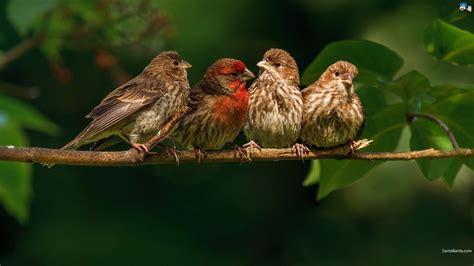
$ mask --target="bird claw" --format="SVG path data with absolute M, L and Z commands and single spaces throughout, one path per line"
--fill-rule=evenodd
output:
M 203 157 L 206 158 L 207 156 L 207 152 L 202 149 L 202 148 L 197 146 L 197 147 L 194 148 L 195 153 L 197 162 L 199 164 L 201 162 L 201 158 Z
M 165 151 L 169 158 L 170 157 L 174 158 L 175 161 L 178 166 L 180 161 L 179 157 L 179 153 L 173 140 L 169 137 L 172 141 L 173 147 L 167 147 L 163 145 L 159 144 L 160 147 L 165 150 Z
M 242 147 L 246 154 L 249 161 L 251 161 L 251 158 L 253 154 L 253 150 L 254 148 L 258 150 L 259 151 L 263 150 L 262 149 L 255 141 L 252 140 L 250 141 L 242 146 Z
M 350 150 L 349 153 L 351 155 L 355 154 L 356 151 L 365 148 L 369 146 L 369 144 L 374 140 L 363 139 L 361 140 L 352 140 L 347 143 L 348 146 Z
M 148 153 L 149 152 L 148 147 L 144 144 L 133 143 L 132 146 L 137 152 L 136 154 L 135 152 L 135 159 L 138 161 L 143 161 L 145 157 Z
M 180 160 L 179 157 L 178 152 L 176 148 L 172 148 L 166 147 L 165 150 L 166 152 L 169 157 L 173 157 L 174 158 L 177 165 L 179 165 Z
M 297 143 L 292 146 L 292 152 L 290 153 L 294 154 L 303 161 L 304 161 L 304 157 L 309 154 L 310 149 L 303 144 L 301 144 Z
M 148 147 L 144 144 L 143 144 L 136 143 L 132 144 L 132 147 L 136 149 L 139 153 L 143 153 L 145 154 L 149 152 Z
M 240 160 L 241 163 L 250 161 L 250 157 L 247 154 L 245 150 L 241 147 L 235 144 L 232 144 L 234 152 L 234 158 L 238 158 L 236 157 L 239 156 Z
M 349 150 L 350 148 L 349 154 L 351 155 L 355 154 L 355 153 L 357 150 L 357 145 L 356 141 L 352 140 L 348 142 Z

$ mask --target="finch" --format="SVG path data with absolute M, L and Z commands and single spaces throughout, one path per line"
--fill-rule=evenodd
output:
M 318 80 L 303 90 L 302 92 L 304 104 L 301 138 L 306 144 L 313 145 L 317 147 L 328 148 L 345 144 L 349 144 L 352 151 L 352 142 L 362 134 L 365 121 L 365 114 L 359 98 L 354 92 L 353 79 L 357 76 L 358 71 L 355 65 L 345 61 L 338 61 L 327 68 Z
M 123 141 L 129 143 L 142 154 L 148 153 L 147 147 L 143 144 L 157 133 L 165 123 L 187 104 L 190 89 L 186 70 L 192 66 L 183 60 L 179 54 L 173 51 L 167 51 L 159 54 L 145 68 L 142 73 L 108 94 L 86 117 L 94 120 L 75 138 L 64 146 L 62 150 L 73 150 L 87 144 L 96 142 L 93 147 L 94 150 L 99 150 Z
M 264 147 L 277 148 L 292 147 L 300 157 L 306 148 L 302 145 L 296 143 L 300 132 L 303 107 L 303 103 L 302 96 L 299 89 L 299 75 L 297 63 L 289 53 L 281 49 L 270 49 L 264 54 L 263 59 L 257 65 L 260 69 L 260 74 L 249 89 L 250 96 L 249 105 L 249 109 L 243 130 L 249 142 L 244 147 L 250 149 L 251 154 L 253 148 L 260 149 L 260 145 Z
M 189 112 L 184 115 L 171 135 L 188 150 L 195 150 L 197 160 L 200 161 L 203 154 L 205 154 L 204 150 L 220 150 L 225 144 L 232 143 L 238 135 L 244 123 L 248 107 L 248 101 L 249 97 L 246 85 L 246 81 L 255 77 L 253 73 L 247 69 L 243 61 L 227 58 L 216 60 L 208 69 L 201 81 L 192 87 L 190 97 Z M 242 151 L 239 150 L 241 158 L 242 160 Z M 238 149 L 241 147 L 235 146 L 233 147 Z

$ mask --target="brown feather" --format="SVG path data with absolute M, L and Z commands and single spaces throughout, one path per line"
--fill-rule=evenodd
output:
M 286 148 L 295 144 L 299 136 L 301 124 L 303 104 L 302 96 L 298 87 L 299 83 L 299 72 L 295 61 L 288 52 L 280 49 L 270 49 L 264 54 L 263 59 L 258 65 L 262 68 L 259 77 L 254 82 L 249 90 L 250 95 L 249 108 L 246 121 L 243 130 L 248 140 L 255 141 L 263 147 L 276 148 Z
M 63 147 L 63 149 L 75 149 L 80 146 L 106 138 L 112 135 L 117 135 L 127 141 L 135 141 L 142 140 L 147 136 L 152 134 L 152 131 L 158 131 L 160 125 L 164 123 L 172 113 L 178 110 L 182 105 L 186 104 L 189 93 L 189 85 L 187 79 L 186 68 L 191 67 L 175 52 L 163 52 L 153 59 L 141 74 L 108 94 L 86 117 L 94 119 L 91 123 L 74 139 Z M 148 125 L 146 119 L 151 119 L 157 120 Z M 149 112 L 156 112 L 157 117 L 153 117 Z M 150 125 L 155 125 L 159 127 L 155 129 L 150 128 Z M 170 96 L 177 98 L 172 100 L 168 99 Z M 145 134 L 142 138 L 136 134 Z M 158 117 L 159 113 L 166 117 Z M 139 129 L 144 126 L 143 130 Z
M 184 115 L 177 128 L 173 133 L 173 137 L 187 149 L 191 149 L 198 147 L 208 150 L 216 150 L 220 149 L 227 143 L 233 142 L 239 133 L 244 122 L 248 104 L 248 93 L 246 89 L 245 76 L 246 66 L 239 60 L 226 58 L 218 60 L 209 67 L 202 80 L 191 89 L 190 101 L 188 105 L 190 109 L 188 113 Z
M 316 82 L 312 84 L 302 91 L 304 106 L 301 134 L 301 139 L 307 144 L 327 148 L 345 144 L 356 139 L 361 135 L 365 122 L 365 114 L 359 98 L 353 91 L 353 85 L 352 80 L 357 74 L 357 69 L 353 64 L 343 61 L 338 61 L 329 67 Z
M 151 104 L 161 97 L 165 92 L 164 83 L 157 80 L 149 80 L 139 76 L 120 87 L 111 94 L 100 104 L 91 111 L 87 116 L 94 119 L 76 138 L 73 142 L 80 142 L 86 139 L 93 137 L 128 117 L 145 106 Z

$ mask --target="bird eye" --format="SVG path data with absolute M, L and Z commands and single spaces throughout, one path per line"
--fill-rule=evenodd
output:
M 335 73 L 334 73 L 336 77 L 340 75 L 340 73 L 336 71 Z
M 173 63 L 176 67 L 179 63 L 179 62 L 175 60 L 174 62 L 173 60 Z
M 275 66 L 278 67 L 282 64 L 279 63 L 275 63 Z
M 239 74 L 236 72 L 235 72 L 231 74 L 233 77 L 237 77 Z

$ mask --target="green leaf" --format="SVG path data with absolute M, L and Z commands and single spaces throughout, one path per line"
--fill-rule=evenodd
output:
M 315 184 L 319 182 L 320 176 L 321 171 L 320 162 L 319 160 L 313 160 L 311 163 L 311 164 L 308 175 L 303 182 L 303 186 L 310 186 Z
M 436 108 L 452 108 L 447 106 L 432 108 L 441 102 L 445 102 L 451 105 L 459 105 L 456 101 L 461 99 L 459 95 L 472 91 L 468 89 L 461 89 L 454 86 L 447 85 L 435 87 L 431 87 L 429 80 L 419 72 L 411 71 L 383 88 L 396 94 L 403 100 L 407 112 L 420 112 L 431 114 L 438 116 Z M 419 150 L 433 148 L 440 150 L 449 150 L 453 148 L 451 142 L 447 136 L 446 132 L 433 122 L 423 118 L 416 118 L 411 128 L 410 146 L 411 150 Z M 419 159 L 415 161 L 426 178 L 430 180 L 434 180 L 442 177 L 448 186 L 452 186 L 456 175 L 463 163 L 463 159 L 455 158 L 436 159 L 435 160 L 425 159 Z M 439 110 L 445 113 L 440 116 L 446 116 L 448 120 L 457 116 L 461 117 L 463 112 L 466 116 L 470 112 L 466 106 L 464 109 L 453 112 L 446 113 L 447 110 Z M 462 101 L 469 100 L 469 96 Z
M 421 150 L 431 148 L 442 150 L 448 150 L 452 149 L 452 144 L 444 131 L 437 125 L 433 122 L 422 118 L 416 118 L 411 127 L 412 134 L 410 140 L 410 146 L 411 150 Z M 434 180 L 444 176 L 456 159 L 454 158 L 446 158 L 442 159 L 433 160 L 427 159 L 420 159 L 416 160 L 419 167 L 427 179 Z M 462 166 L 462 161 L 458 158 L 457 160 L 461 161 Z
M 456 137 L 458 142 L 461 147 L 474 147 L 474 117 L 472 113 L 472 106 L 474 106 L 474 90 L 465 90 L 458 93 L 454 93 L 444 98 L 439 99 L 438 101 L 424 108 L 423 112 L 429 113 L 434 115 L 448 126 Z M 450 89 L 450 87 L 437 87 L 436 90 Z
M 470 168 L 470 169 L 474 171 L 474 159 L 471 157 L 469 157 L 464 160 L 464 164 Z
M 427 78 L 419 72 L 412 71 L 399 78 L 391 84 L 384 88 L 398 95 L 403 100 L 407 112 L 418 112 L 427 104 L 431 104 L 440 98 L 430 95 L 433 90 Z M 444 131 L 432 121 L 422 118 L 416 118 L 411 126 L 410 150 L 421 150 L 430 148 L 434 148 L 440 150 L 447 150 L 452 149 L 452 144 Z M 419 159 L 415 161 L 426 178 L 430 180 L 434 180 L 447 175 L 448 169 L 453 170 L 453 164 L 458 165 L 460 160 L 452 158 L 447 158 L 443 159 L 432 160 L 428 159 Z
M 424 43 L 426 51 L 439 60 L 465 65 L 474 64 L 474 36 L 471 32 L 461 29 L 442 20 L 438 19 L 433 22 L 427 29 L 425 32 Z
M 0 94 L 0 111 L 5 113 L 16 123 L 22 127 L 29 129 L 34 130 L 52 135 L 57 135 L 60 129 L 53 123 L 46 118 L 40 113 L 32 107 L 17 100 Z
M 317 80 L 327 67 L 339 60 L 346 60 L 356 65 L 359 70 L 358 81 L 365 80 L 382 79 L 391 80 L 397 71 L 401 68 L 403 61 L 401 57 L 393 51 L 386 47 L 380 44 L 363 40 L 345 40 L 331 43 L 324 48 L 304 72 L 301 79 L 302 85 L 308 85 Z
M 48 18 L 48 26 L 47 30 L 46 35 L 51 36 L 55 36 L 55 38 L 45 38 L 41 44 L 40 48 L 47 58 L 53 61 L 57 60 L 59 57 L 61 48 L 64 46 L 65 40 L 69 39 L 66 35 L 71 33 L 74 25 L 72 18 L 65 18 L 64 14 L 59 12 L 55 12 Z
M 374 140 L 369 147 L 364 149 L 364 151 L 393 151 L 397 146 L 403 129 L 406 125 L 403 104 L 395 104 L 389 106 L 378 112 L 374 113 L 367 118 L 366 127 L 363 137 Z M 318 200 L 322 199 L 334 190 L 346 187 L 362 177 L 372 169 L 380 164 L 380 161 L 375 161 L 335 160 L 320 160 L 321 172 L 319 178 L 320 187 L 317 196 Z
M 425 76 L 420 73 L 416 71 L 411 71 L 404 75 L 399 78 L 392 83 L 384 87 L 385 90 L 389 90 L 397 95 L 402 99 L 405 104 L 407 112 L 414 112 L 419 111 L 421 107 L 423 102 L 428 102 L 433 101 L 432 97 L 429 97 L 427 93 L 431 90 L 431 86 L 429 80 Z
M 461 168 L 463 164 L 463 161 L 459 159 L 454 159 L 450 166 L 445 172 L 443 176 L 443 180 L 448 186 L 448 187 L 452 189 L 454 186 L 455 179 Z
M 452 131 L 457 141 L 461 147 L 474 147 L 474 109 L 474 91 L 469 89 L 464 89 L 449 85 L 444 85 L 431 88 L 430 94 L 436 99 L 432 104 L 423 106 L 421 112 L 431 114 L 445 123 Z M 452 149 L 451 143 L 446 136 L 446 133 L 431 121 L 423 121 L 419 118 L 414 124 L 412 128 L 413 135 L 410 143 L 412 150 L 425 148 L 448 149 Z M 459 158 L 439 159 L 431 161 L 427 160 L 417 160 L 419 167 L 428 179 L 434 179 L 442 176 L 444 180 L 450 187 L 454 184 L 455 178 L 463 163 L 472 169 L 474 165 L 473 159 L 468 157 L 463 159 Z
M 29 204 L 32 194 L 32 167 L 30 164 L 11 162 L 0 162 L 0 203 L 4 206 L 5 210 L 18 220 L 19 222 L 24 223 L 27 221 L 29 212 Z M 4 113 L 0 113 L 0 146 L 8 145 L 23 146 L 28 146 L 26 138 L 20 128 L 11 121 Z
M 103 16 L 103 13 L 97 9 L 97 5 L 96 1 L 74 1 L 62 0 L 67 3 L 69 8 L 74 11 L 81 20 L 81 21 L 85 22 L 88 26 L 93 27 L 102 23 L 103 23 L 107 16 Z M 108 12 L 112 13 L 113 5 L 108 5 Z M 127 5 L 128 8 L 132 5 Z M 124 2 L 119 2 L 122 3 Z
M 428 113 L 432 114 L 442 121 L 450 128 L 457 140 L 458 144 L 462 147 L 474 147 L 474 117 L 472 114 L 472 106 L 474 106 L 474 90 L 468 89 L 461 89 L 447 85 L 443 86 L 434 87 L 433 90 L 437 96 L 437 101 L 434 103 L 423 108 L 422 112 Z M 470 157 L 462 159 L 455 159 L 453 162 L 445 171 L 444 179 L 448 185 L 454 184 L 454 179 L 457 173 L 455 170 L 459 170 L 461 162 L 462 162 L 472 169 L 474 165 L 474 160 Z M 443 145 L 447 148 L 447 144 Z
M 39 18 L 48 11 L 55 7 L 60 0 L 43 0 L 39 1 L 21 0 L 10 0 L 7 6 L 6 10 L 8 19 L 12 24 L 20 35 L 26 35 L 32 27 L 38 18 Z

